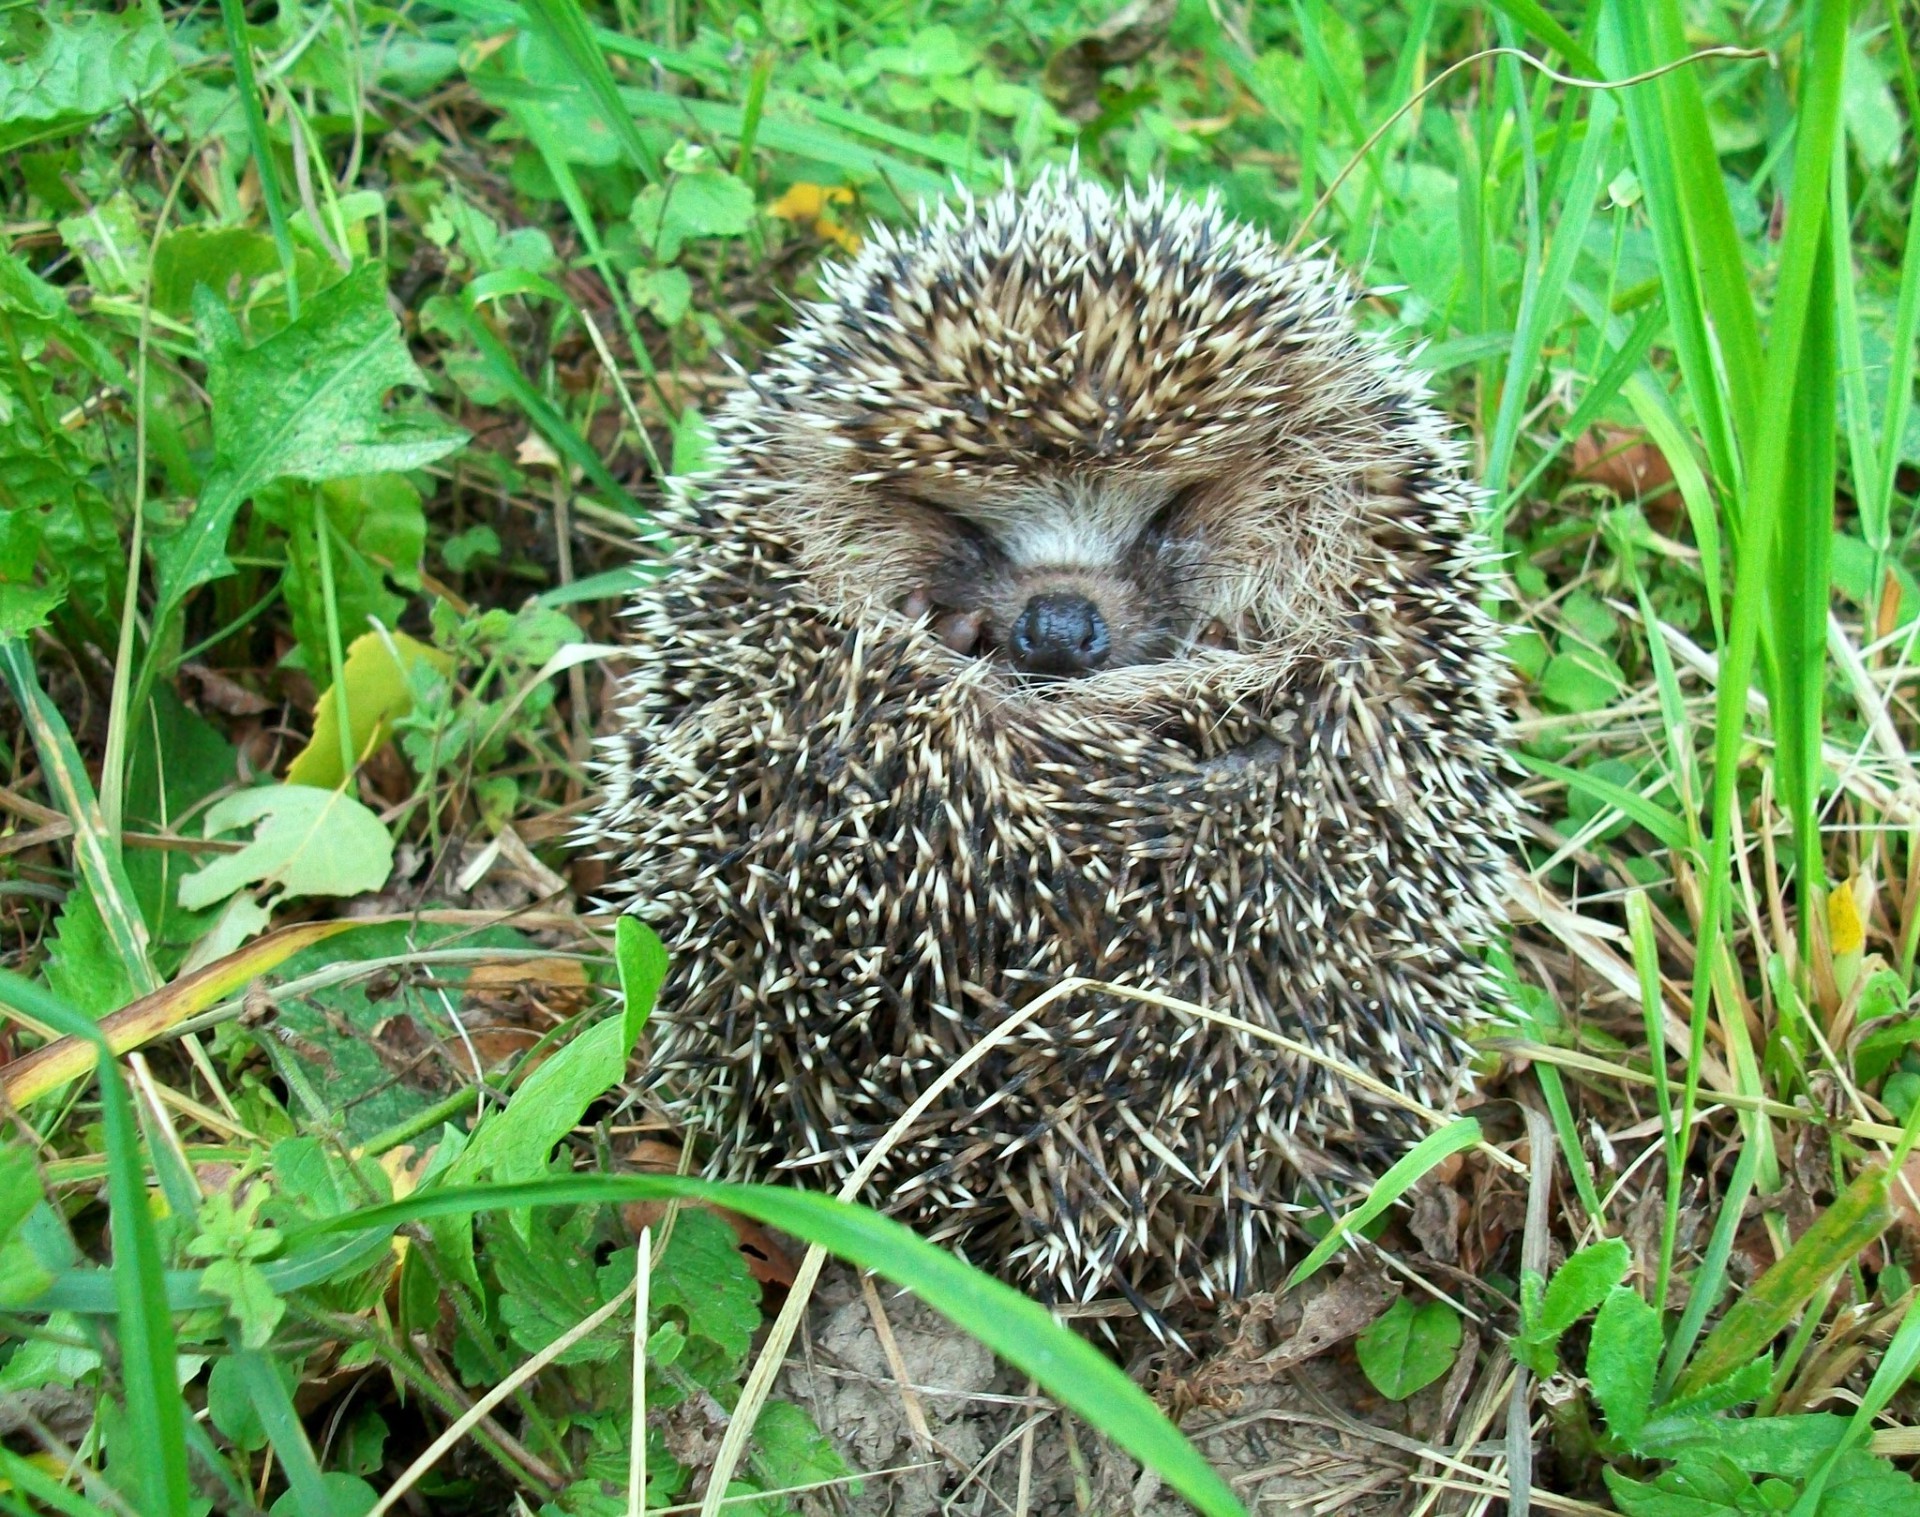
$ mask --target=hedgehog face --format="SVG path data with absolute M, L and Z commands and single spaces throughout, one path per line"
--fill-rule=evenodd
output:
M 1145 679 L 1219 677 L 1255 683 L 1317 648 L 1335 647 L 1410 468 L 1424 463 L 1406 425 L 1405 400 L 1373 370 L 1347 316 L 1352 293 L 1327 265 L 1285 260 L 1264 236 L 1199 208 L 1162 201 L 1115 201 L 1077 184 L 1061 194 L 1000 196 L 960 217 L 940 210 L 918 232 L 877 237 L 856 265 L 826 276 L 825 290 L 729 414 L 735 489 L 752 490 L 764 517 L 779 522 L 814 590 L 837 622 L 880 628 L 894 615 L 922 628 L 927 650 L 988 663 L 1010 693 L 1134 701 Z M 1239 656 L 1260 661 L 1261 671 L 1227 675 Z
M 1022 675 L 1045 679 L 1077 676 L 1170 658 L 1193 646 L 1208 620 L 1192 587 L 1207 558 L 1205 527 L 1192 509 L 1201 487 L 1069 479 L 1012 493 L 952 490 L 908 500 L 903 507 L 923 536 L 913 581 L 893 605 L 911 621 L 925 621 L 952 653 L 996 659 Z

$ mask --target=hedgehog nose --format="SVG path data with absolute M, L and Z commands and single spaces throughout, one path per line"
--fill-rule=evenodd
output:
M 1111 649 L 1107 625 L 1095 603 L 1078 593 L 1055 592 L 1032 596 L 1011 629 L 1008 646 L 1014 664 L 1026 673 L 1072 676 L 1098 667 Z

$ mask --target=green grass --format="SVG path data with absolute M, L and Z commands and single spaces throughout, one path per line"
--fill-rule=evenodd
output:
M 1514 1483 L 1643 1516 L 1906 1507 L 1919 1341 L 1906 1162 L 1920 1119 L 1920 796 L 1911 672 L 1920 617 L 1914 357 L 1920 302 L 1913 7 L 1818 0 L 1308 0 L 1246 9 L 1182 0 L 1145 54 L 1070 96 L 1047 64 L 1105 19 L 1095 6 L 641 0 L 169 7 L 70 5 L 0 12 L 0 665 L 10 699 L 0 710 L 0 994 L 14 1066 L 0 1174 L 0 1400 L 55 1393 L 79 1418 L 0 1440 L 0 1511 L 362 1513 L 448 1427 L 459 1445 L 406 1492 L 430 1511 L 624 1512 L 638 1426 L 650 1508 L 810 1511 L 855 1475 L 798 1406 L 737 1418 L 718 1481 L 665 1437 L 675 1407 L 763 1400 L 761 1293 L 714 1214 L 685 1206 L 657 1224 L 646 1322 L 632 1320 L 634 1240 L 612 1200 L 706 1194 L 695 1182 L 638 1174 L 619 1085 L 660 969 L 650 947 L 575 909 L 594 881 L 561 840 L 591 796 L 584 767 L 621 585 L 666 473 L 697 468 L 730 359 L 750 367 L 837 248 L 932 196 L 1068 158 L 1115 182 L 1158 175 L 1300 245 L 1321 240 L 1374 289 L 1362 317 L 1388 343 L 1420 345 L 1490 492 L 1486 526 L 1506 565 L 1520 764 L 1533 810 L 1508 973 L 1522 1022 L 1486 1054 L 1494 1090 L 1545 1110 L 1534 1126 L 1440 1127 L 1412 1166 L 1461 1201 L 1468 1282 L 1423 1254 L 1407 1224 L 1413 1172 L 1345 1210 L 1299 1273 L 1382 1249 L 1430 1286 L 1365 1329 L 1354 1370 L 1425 1430 L 1462 1352 L 1456 1462 L 1411 1469 L 1501 1499 Z M 1204 1410 L 1177 1436 L 1115 1368 L 988 1282 L 851 1206 L 743 1192 L 736 1205 L 914 1288 L 1209 1512 L 1234 1510 Z M 273 934 L 385 884 L 384 917 L 347 933 Z M 1498 1442 L 1509 1374 L 1541 1434 Z M 1533 1170 L 1523 1244 L 1511 1175 Z

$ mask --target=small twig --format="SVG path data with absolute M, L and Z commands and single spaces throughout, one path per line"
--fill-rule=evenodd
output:
M 1522 1242 L 1522 1269 L 1543 1277 L 1547 1270 L 1550 1239 L 1549 1209 L 1551 1204 L 1556 1148 L 1554 1129 L 1548 1115 L 1529 1105 L 1523 1109 L 1528 1132 L 1531 1166 L 1528 1202 Z M 1509 1517 L 1528 1517 L 1532 1495 L 1531 1375 L 1524 1365 L 1516 1364 L 1509 1403 L 1506 1436 L 1509 1477 Z
M 644 1517 L 646 1481 L 646 1397 L 645 1380 L 649 1309 L 649 1289 L 652 1249 L 651 1229 L 643 1226 L 638 1237 L 634 1282 L 635 1316 L 632 1358 L 633 1402 L 628 1499 L 629 1517 Z

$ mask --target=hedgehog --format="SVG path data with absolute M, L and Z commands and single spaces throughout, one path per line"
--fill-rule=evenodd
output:
M 1114 193 L 1072 167 L 875 232 L 716 414 L 713 472 L 670 496 L 676 557 L 630 604 L 633 659 L 598 759 L 605 793 L 584 834 L 609 865 L 606 906 L 635 912 L 661 932 L 675 963 L 653 1019 L 646 1079 L 672 1117 L 704 1137 L 710 1174 L 835 1187 L 933 1079 L 1049 986 L 1075 975 L 1206 1004 L 1363 1070 L 1430 1107 L 1451 1106 L 1469 1086 L 1467 1033 L 1498 1001 L 1482 950 L 1495 933 L 1515 803 L 1503 755 L 1504 668 L 1475 514 L 1482 498 L 1422 378 L 1355 326 L 1356 289 L 1323 257 L 1290 258 L 1264 232 L 1160 186 Z M 1058 1304 L 1121 1293 L 1138 1307 L 1244 1296 L 1302 1198 L 1367 1178 L 1418 1134 L 1407 1110 L 1278 1045 L 1120 994 L 1064 997 L 986 1054 L 887 1153 L 866 1198 L 930 1237 Z

